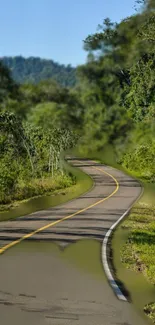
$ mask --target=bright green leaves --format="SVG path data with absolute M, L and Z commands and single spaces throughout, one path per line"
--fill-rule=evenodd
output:
M 23 184 L 31 182 L 32 180 L 50 177 L 54 178 L 58 174 L 63 175 L 63 168 L 61 162 L 61 155 L 63 151 L 73 147 L 76 143 L 77 139 L 76 135 L 71 131 L 64 128 L 59 129 L 49 125 L 45 128 L 47 122 L 42 126 L 43 127 L 28 123 L 23 123 L 13 113 L 5 112 L 0 114 L 0 193 L 0 203 L 6 203 L 10 201 L 12 197 L 16 197 L 16 193 Z M 34 188 L 32 192 L 36 192 Z
M 131 111 L 135 120 L 136 121 L 140 121 L 144 119 L 144 118 L 148 119 L 153 117 L 153 103 L 155 103 L 155 94 L 154 90 L 155 78 L 155 55 L 153 54 L 147 55 L 147 54 L 141 58 L 131 69 L 130 72 L 130 76 L 131 86 L 125 100 L 125 104 L 127 108 Z

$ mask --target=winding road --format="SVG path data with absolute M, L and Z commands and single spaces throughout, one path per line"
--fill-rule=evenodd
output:
M 111 284 L 103 277 L 102 281 L 90 275 L 78 270 L 74 265 L 65 262 L 56 255 L 36 251 L 36 252 L 17 250 L 15 248 L 22 240 L 45 241 L 51 241 L 56 242 L 64 247 L 81 239 L 94 239 L 103 243 L 109 230 L 125 213 L 132 205 L 142 192 L 139 183 L 119 170 L 88 160 L 82 159 L 71 159 L 70 161 L 74 166 L 78 167 L 91 176 L 94 181 L 94 185 L 91 191 L 80 197 L 62 205 L 46 210 L 39 211 L 12 221 L 4 222 L 0 222 L 0 325 L 44 325 L 48 324 L 57 325 L 68 325 L 72 324 L 79 325 L 145 325 L 146 323 L 136 311 L 130 303 L 119 300 L 117 296 L 117 291 L 114 292 L 110 285 L 115 285 L 111 279 Z M 102 258 L 102 263 L 106 264 L 106 258 L 103 251 Z

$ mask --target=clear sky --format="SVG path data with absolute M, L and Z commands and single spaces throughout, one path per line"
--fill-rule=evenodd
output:
M 39 56 L 39 57 L 52 59 L 57 62 L 64 64 L 72 64 L 73 66 L 84 63 L 86 58 L 86 53 L 83 49 L 83 40 L 90 34 L 96 32 L 97 25 L 102 23 L 104 18 L 109 17 L 114 21 L 119 21 L 123 18 L 129 16 L 135 12 L 134 8 L 135 0 L 0 0 L 0 27 L 1 33 L 0 46 L 0 56 L 6 56 L 22 55 L 26 57 L 31 56 Z

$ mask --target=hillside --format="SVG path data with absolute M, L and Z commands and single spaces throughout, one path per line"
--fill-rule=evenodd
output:
M 53 79 L 63 86 L 67 87 L 71 87 L 75 85 L 76 81 L 76 69 L 70 66 L 71 65 L 66 66 L 53 61 L 54 60 L 49 60 L 33 57 L 25 58 L 21 56 L 18 56 L 14 57 L 2 57 L 1 60 L 5 66 L 6 65 L 12 72 L 12 76 L 15 81 L 19 83 L 37 83 L 40 81 L 48 79 Z

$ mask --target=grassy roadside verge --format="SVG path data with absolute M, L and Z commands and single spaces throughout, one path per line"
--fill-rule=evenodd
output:
M 139 201 L 132 209 L 130 214 L 126 220 L 119 226 L 122 231 L 128 231 L 128 236 L 121 249 L 121 261 L 127 269 L 135 271 L 138 274 L 143 274 L 147 281 L 155 287 L 155 199 L 155 184 L 150 184 L 144 183 L 144 193 Z M 143 307 L 144 311 L 155 324 L 155 295 L 154 300 L 149 302 Z
M 129 215 L 118 227 L 114 233 L 112 240 L 113 261 L 117 279 L 122 281 L 130 292 L 131 294 L 131 299 L 141 312 L 144 312 L 155 324 L 155 184 L 147 183 L 138 175 L 130 171 L 126 170 L 120 165 L 116 163 L 114 155 L 111 149 L 107 148 L 106 152 L 94 152 L 89 154 L 89 158 L 94 159 L 102 163 L 121 170 L 138 179 L 144 187 L 144 193 L 139 202 L 134 205 Z M 80 156 L 84 156 L 81 153 Z
M 75 179 L 72 175 L 68 175 L 67 173 L 62 174 L 59 172 L 60 173 L 55 173 L 54 177 L 48 176 L 47 175 L 41 178 L 35 178 L 25 181 L 20 180 L 17 187 L 16 187 L 15 191 L 13 191 L 12 195 L 5 197 L 5 201 L 0 201 L 0 212 L 6 211 L 18 206 L 20 203 L 35 197 L 40 197 L 44 195 L 54 195 L 58 192 L 61 191 L 65 191 L 67 187 L 68 188 L 74 185 L 75 185 Z
M 5 221 L 9 220 L 41 210 L 49 208 L 61 204 L 78 197 L 83 194 L 90 190 L 93 185 L 93 180 L 86 174 L 81 170 L 72 166 L 66 162 L 64 162 L 64 169 L 65 167 L 67 173 L 70 175 L 72 174 L 75 180 L 75 184 L 69 187 L 65 188 L 61 188 L 52 192 L 52 194 L 50 193 L 44 195 L 31 198 L 31 199 L 15 202 L 15 206 L 13 207 L 8 211 L 6 211 L 0 212 L 0 221 Z

